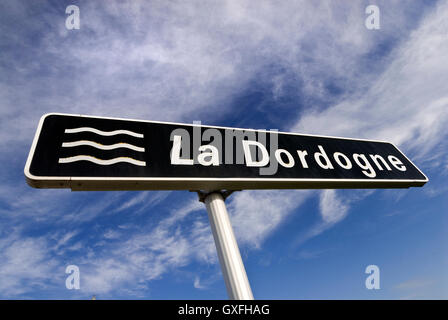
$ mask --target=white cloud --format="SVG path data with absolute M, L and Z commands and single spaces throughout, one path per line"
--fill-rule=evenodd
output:
M 102 253 L 94 259 L 85 259 L 79 263 L 84 264 L 83 289 L 90 294 L 101 294 L 105 296 L 116 290 L 127 287 L 132 283 L 140 283 L 144 289 L 151 280 L 159 278 L 174 268 L 179 269 L 194 261 L 209 264 L 214 264 L 218 262 L 215 246 L 204 205 L 195 198 L 180 205 L 178 209 L 174 210 L 149 230 L 131 234 L 128 239 L 111 247 L 107 244 Z M 233 194 L 227 201 L 233 227 L 240 244 L 258 248 L 262 243 L 284 220 L 297 207 L 306 199 L 307 191 L 290 192 L 286 191 L 247 191 Z M 204 288 L 204 284 L 197 275 L 193 284 L 195 288 Z M 205 283 L 217 280 L 213 277 Z M 137 294 L 139 290 L 134 290 L 132 294 Z
M 319 204 L 320 212 L 322 219 L 325 224 L 331 225 L 336 223 L 342 220 L 347 214 L 349 206 L 345 203 L 339 198 L 338 198 L 336 194 L 336 190 L 325 190 L 320 192 L 320 200 Z
M 324 254 L 326 252 L 323 250 L 318 250 L 312 251 L 306 250 L 302 250 L 298 253 L 298 257 L 301 259 L 307 260 L 314 259 L 318 258 Z
M 111 244 L 105 244 L 94 259 L 87 257 L 82 258 L 78 264 L 84 265 L 82 290 L 90 294 L 102 294 L 106 296 L 114 290 L 120 291 L 122 288 L 133 287 L 137 282 L 140 286 L 136 289 L 126 291 L 130 294 L 136 295 L 143 289 L 147 288 L 149 281 L 160 278 L 167 272 L 175 268 L 180 268 L 195 260 L 208 263 L 216 261 L 212 254 L 216 255 L 210 229 L 205 220 L 207 215 L 200 215 L 190 216 L 199 209 L 205 211 L 204 205 L 195 199 L 182 204 L 179 209 L 173 211 L 169 215 L 150 227 L 144 226 L 141 231 L 129 234 L 127 238 L 122 236 L 122 242 Z
M 340 190 L 326 189 L 319 192 L 319 208 L 320 220 L 316 223 L 308 230 L 302 234 L 300 234 L 294 243 L 295 246 L 299 246 L 311 238 L 319 235 L 343 220 L 348 214 L 352 203 L 364 199 L 376 191 L 374 190 Z
M 194 279 L 194 283 L 193 284 L 194 288 L 199 289 L 203 289 L 205 288 L 201 283 L 200 279 L 197 275 Z
M 297 246 L 302 244 L 311 238 L 317 236 L 326 230 L 330 228 L 345 218 L 348 213 L 349 209 L 349 200 L 347 199 L 343 200 L 337 196 L 337 190 L 324 190 L 320 192 L 319 203 L 319 209 L 321 220 L 314 225 L 313 227 L 303 234 L 295 241 L 295 245 Z
M 397 284 L 393 287 L 398 295 L 398 299 L 402 300 L 425 299 L 438 299 L 433 297 L 438 297 L 437 291 L 441 291 L 439 296 L 443 297 L 447 295 L 446 288 L 443 287 L 443 281 L 437 281 L 430 279 L 418 278 L 414 278 Z
M 135 208 L 135 212 L 142 212 L 146 208 L 157 204 L 164 200 L 170 193 L 169 191 L 158 191 L 160 192 L 152 191 L 150 192 L 145 191 L 139 192 L 133 197 L 132 197 L 121 205 L 113 211 L 119 212 L 130 208 L 139 205 L 139 207 Z
M 115 230 L 109 229 L 104 234 L 104 238 L 110 240 L 116 239 L 120 238 L 121 234 L 121 233 Z
M 57 260 L 50 255 L 50 249 L 46 240 L 42 238 L 21 237 L 15 232 L 0 240 L 0 295 L 5 298 L 9 298 L 27 293 L 32 288 L 37 287 L 44 289 L 54 285 L 55 281 L 58 277 L 56 272 L 58 264 Z
M 448 6 L 447 2 L 441 2 L 433 13 L 428 15 L 421 23 L 420 27 L 411 33 L 407 41 L 395 48 L 389 64 L 386 69 L 370 86 L 365 92 L 360 92 L 333 106 L 321 111 L 317 111 L 303 115 L 293 129 L 300 132 L 375 139 L 391 141 L 412 152 L 414 159 L 422 160 L 423 156 L 432 160 L 441 153 L 445 153 L 446 139 L 448 135 L 448 93 L 445 86 L 448 81 L 448 66 L 445 58 L 448 54 L 448 23 L 446 19 L 448 12 Z M 375 73 L 375 65 L 370 72 Z
M 63 234 L 61 237 L 59 233 L 56 237 L 55 235 L 56 240 L 59 236 L 59 238 L 53 249 L 57 251 L 59 249 L 62 247 L 67 245 L 79 232 L 78 230 L 73 230 Z
M 413 279 L 398 284 L 393 287 L 396 289 L 403 289 L 407 290 L 412 289 L 417 289 L 431 285 L 434 283 L 434 280 L 422 279 Z
M 393 142 L 403 149 L 414 161 L 418 161 L 425 166 L 440 167 L 444 162 L 439 160 L 446 157 L 448 130 L 448 93 L 445 86 L 448 81 L 448 66 L 445 61 L 448 54 L 448 24 L 446 20 L 448 13 L 448 4 L 442 1 L 433 12 L 427 15 L 418 28 L 410 34 L 409 38 L 394 50 L 385 69 L 376 80 L 370 82 L 370 87 L 345 98 L 342 102 L 322 110 L 316 110 L 303 114 L 292 130 L 299 132 L 339 136 L 384 140 Z M 322 222 L 312 228 L 308 234 L 302 237 L 299 243 L 319 234 L 344 218 L 347 214 L 351 202 L 364 198 L 373 192 L 359 193 L 354 197 L 349 197 L 342 201 L 334 190 L 321 191 L 320 202 L 320 210 Z M 376 69 L 373 64 L 371 72 L 375 73 Z
M 262 191 L 247 191 L 234 193 L 229 200 L 228 209 L 231 215 L 231 221 L 238 241 L 243 244 L 247 244 L 258 249 L 264 240 L 298 207 L 300 206 L 310 193 L 309 191 L 280 191 L 264 190 Z
M 280 69 L 292 71 L 286 79 L 309 95 L 325 99 L 327 80 L 339 79 L 339 84 L 345 88 L 358 85 L 360 78 L 370 78 L 369 73 L 358 72 L 359 57 L 374 47 L 376 37 L 366 30 L 363 23 L 364 9 L 362 3 L 342 2 L 335 4 L 311 1 L 279 2 L 228 1 L 208 3 L 196 2 L 141 2 L 137 5 L 128 2 L 108 1 L 107 5 L 91 2 L 81 5 L 81 30 L 67 30 L 59 14 L 51 11 L 39 17 L 25 16 L 26 9 L 12 10 L 4 20 L 21 22 L 14 30 L 7 24 L 2 25 L 9 42 L 8 50 L 3 51 L 5 81 L 1 82 L 2 103 L 0 108 L 2 144 L 14 142 L 22 145 L 29 142 L 41 114 L 53 111 L 166 120 L 176 120 L 220 117 L 231 111 L 224 108 L 249 85 L 251 80 L 266 76 L 266 67 L 274 65 Z M 407 2 L 387 1 L 388 11 L 394 12 L 394 29 L 383 28 L 381 35 L 399 37 L 407 32 L 396 21 L 403 21 L 405 14 L 401 9 Z M 25 35 L 41 30 L 44 36 L 31 44 L 23 41 Z M 19 50 L 23 53 L 19 58 L 15 52 Z

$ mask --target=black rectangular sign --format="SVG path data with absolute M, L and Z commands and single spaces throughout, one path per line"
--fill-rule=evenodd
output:
M 41 118 L 24 171 L 28 185 L 39 188 L 70 188 L 74 190 L 210 190 L 339 188 L 404 188 L 423 185 L 429 180 L 397 147 L 388 142 L 309 135 L 273 131 L 204 126 L 197 124 L 182 124 L 62 114 L 47 114 Z

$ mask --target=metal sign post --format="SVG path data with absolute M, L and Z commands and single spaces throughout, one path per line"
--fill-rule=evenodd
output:
M 208 193 L 199 193 L 200 201 L 204 202 L 206 206 L 211 227 L 218 255 L 229 298 L 232 300 L 254 300 L 252 292 L 244 266 L 225 204 L 225 198 L 230 194 L 219 191 L 215 191 Z

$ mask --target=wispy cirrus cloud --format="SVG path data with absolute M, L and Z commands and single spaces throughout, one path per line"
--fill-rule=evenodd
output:
M 38 119 L 44 112 L 65 112 L 167 120 L 198 119 L 199 114 L 212 120 L 230 113 L 232 101 L 254 80 L 272 76 L 271 66 L 275 67 L 273 88 L 278 98 L 283 88 L 291 85 L 304 94 L 312 101 L 328 101 L 335 91 L 353 90 L 377 75 L 365 71 L 364 59 L 375 46 L 392 38 L 396 41 L 407 35 L 409 13 L 400 9 L 416 5 L 411 1 L 387 1 L 382 32 L 375 35 L 366 30 L 363 23 L 365 6 L 361 3 L 343 2 L 336 4 L 307 1 L 286 2 L 266 1 L 255 3 L 251 1 L 195 2 L 140 2 L 136 3 L 109 1 L 107 5 L 91 2 L 80 3 L 82 26 L 80 30 L 70 31 L 65 28 L 65 11 L 19 1 L 7 1 L 0 20 L 4 37 L 2 73 L 8 81 L 0 81 L 0 91 L 2 95 L 2 143 L 26 144 L 34 130 Z M 393 19 L 387 14 L 394 11 Z M 383 63 L 376 61 L 377 67 Z
M 317 236 L 341 221 L 347 216 L 349 212 L 351 199 L 348 197 L 343 198 L 338 194 L 337 190 L 331 189 L 320 191 L 319 196 L 319 220 L 308 230 L 302 234 L 300 234 L 294 243 L 294 246 L 299 246 L 311 238 Z
M 402 147 L 416 159 L 430 161 L 438 167 L 442 163 L 433 160 L 445 154 L 446 139 L 448 132 L 446 124 L 448 120 L 448 97 L 446 86 L 448 79 L 448 67 L 444 60 L 448 53 L 448 44 L 446 40 L 448 29 L 446 18 L 448 11 L 448 5 L 444 2 L 440 2 L 431 14 L 422 20 L 419 28 L 411 32 L 408 40 L 395 48 L 391 54 L 388 66 L 364 92 L 359 92 L 335 105 L 320 111 L 311 112 L 302 116 L 293 128 L 298 131 L 341 136 L 367 138 L 391 141 Z
M 446 48 L 446 6 L 441 5 L 419 25 L 412 25 L 420 16 L 410 11 L 424 10 L 413 1 L 379 1 L 383 14 L 381 33 L 371 33 L 364 28 L 364 3 L 299 1 L 293 2 L 264 1 L 182 2 L 81 2 L 81 30 L 72 32 L 64 28 L 65 10 L 24 1 L 3 1 L 0 9 L 1 47 L 0 112 L 1 160 L 8 164 L 0 169 L 4 182 L 0 190 L 2 220 L 5 226 L 13 226 L 20 222 L 24 229 L 45 226 L 38 236 L 25 235 L 22 229 L 13 239 L 0 234 L 5 248 L 12 247 L 17 251 L 5 250 L 0 263 L 4 293 L 10 297 L 34 290 L 25 283 L 32 278 L 35 284 L 47 284 L 55 269 L 66 262 L 64 252 L 73 249 L 78 253 L 72 256 L 83 265 L 84 292 L 113 294 L 119 290 L 144 289 L 149 281 L 194 261 L 209 264 L 216 263 L 216 253 L 206 217 L 193 215 L 204 208 L 196 200 L 151 223 L 151 232 L 144 232 L 135 225 L 147 225 L 148 221 L 122 224 L 126 232 L 109 231 L 99 232 L 103 240 L 87 239 L 80 243 L 70 231 L 62 232 L 53 239 L 51 229 L 62 225 L 80 228 L 105 222 L 100 218 L 144 206 L 148 209 L 160 203 L 175 203 L 166 193 L 110 194 L 69 193 L 64 190 L 31 190 L 23 182 L 17 184 L 39 117 L 44 113 L 53 111 L 175 121 L 205 119 L 215 121 L 240 108 L 232 102 L 256 81 L 268 81 L 275 101 L 280 101 L 290 90 L 299 92 L 307 109 L 297 106 L 300 117 L 292 129 L 300 132 L 368 137 L 388 137 L 419 155 L 439 146 L 444 150 L 438 135 L 445 136 L 446 104 L 444 89 L 446 71 L 443 59 Z M 257 249 L 314 192 L 292 191 L 246 191 L 229 197 L 229 207 L 238 240 L 245 246 Z M 320 195 L 321 231 L 341 221 L 349 211 L 350 202 L 342 199 L 337 191 L 323 191 Z M 263 117 L 278 111 L 275 104 L 265 109 L 254 107 L 248 111 Z M 291 127 L 289 118 L 276 123 L 277 127 Z M 23 268 L 13 268 L 29 254 Z M 61 256 L 52 251 L 56 243 Z M 387 51 L 399 44 L 389 56 Z M 409 29 L 417 28 L 409 38 Z M 191 228 L 183 227 L 186 220 Z
M 396 284 L 393 288 L 400 300 L 426 299 L 435 299 L 432 297 L 437 296 L 437 291 L 442 290 L 442 297 L 448 294 L 443 287 L 443 281 L 437 281 L 433 279 L 425 278 L 414 278 L 403 282 Z M 441 284 L 443 288 L 439 288 Z
M 0 265 L 0 296 L 4 298 L 16 297 L 27 293 L 36 288 L 42 290 L 55 285 L 55 280 L 54 275 L 59 263 L 58 259 L 51 255 L 51 248 L 45 239 L 41 237 L 24 237 L 15 231 L 6 235 L 3 232 L 0 241 L 0 258 L 2 262 Z
M 136 195 L 127 200 L 117 208 L 114 210 L 117 212 L 129 209 L 129 208 L 139 206 L 136 208 L 137 212 L 141 212 L 148 207 L 153 206 L 163 201 L 170 193 L 169 191 L 151 192 L 146 192 L 142 191 L 137 193 Z
M 409 39 L 393 49 L 387 66 L 365 91 L 357 92 L 338 103 L 322 110 L 315 110 L 303 115 L 293 128 L 294 131 L 310 133 L 391 141 L 395 143 L 414 159 L 428 167 L 435 168 L 442 168 L 447 155 L 446 151 L 448 131 L 446 124 L 448 120 L 448 96 L 446 88 L 448 81 L 448 71 L 444 56 L 448 55 L 447 35 L 448 27 L 446 20 L 448 9 L 447 3 L 441 1 L 435 9 L 422 20 L 419 27 L 410 34 Z M 321 191 L 319 205 L 322 221 L 310 230 L 308 234 L 302 237 L 299 243 L 319 234 L 344 218 L 349 210 L 350 204 L 363 198 L 373 192 L 359 193 L 354 198 L 350 196 L 343 199 L 337 196 L 338 192 L 334 190 Z
M 336 196 L 336 190 L 326 190 L 321 192 L 319 206 L 323 222 L 326 224 L 331 225 L 340 221 L 346 216 L 348 211 L 349 207 L 344 201 Z
M 183 267 L 195 260 L 203 263 L 216 262 L 216 255 L 213 240 L 209 226 L 206 220 L 206 215 L 190 216 L 197 211 L 205 211 L 204 207 L 197 199 L 182 204 L 182 209 L 172 211 L 170 215 L 162 219 L 154 226 L 149 229 L 145 226 L 142 231 L 138 231 L 127 235 L 122 234 L 119 241 L 113 245 L 107 244 L 95 254 L 95 260 L 88 257 L 80 257 L 79 262 L 83 267 L 83 292 L 101 294 L 105 297 L 115 291 L 120 292 L 133 284 L 140 284 L 127 293 L 138 296 L 148 285 L 150 281 L 161 277 L 170 270 Z M 189 227 L 184 227 L 187 218 Z
M 260 248 L 264 240 L 281 225 L 289 215 L 293 213 L 308 197 L 313 192 L 304 190 L 302 191 L 275 191 L 247 191 L 235 193 L 229 200 L 229 211 L 231 215 L 231 220 L 234 227 L 236 236 L 239 242 L 250 246 L 254 248 Z

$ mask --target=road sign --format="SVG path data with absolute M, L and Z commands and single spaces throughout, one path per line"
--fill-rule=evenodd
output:
M 51 113 L 41 118 L 24 171 L 28 184 L 38 188 L 70 188 L 74 190 L 217 190 L 343 188 L 404 188 L 423 185 L 429 180 L 396 146 L 389 142 L 279 132 L 275 131 L 243 129 L 187 124 L 122 119 Z

